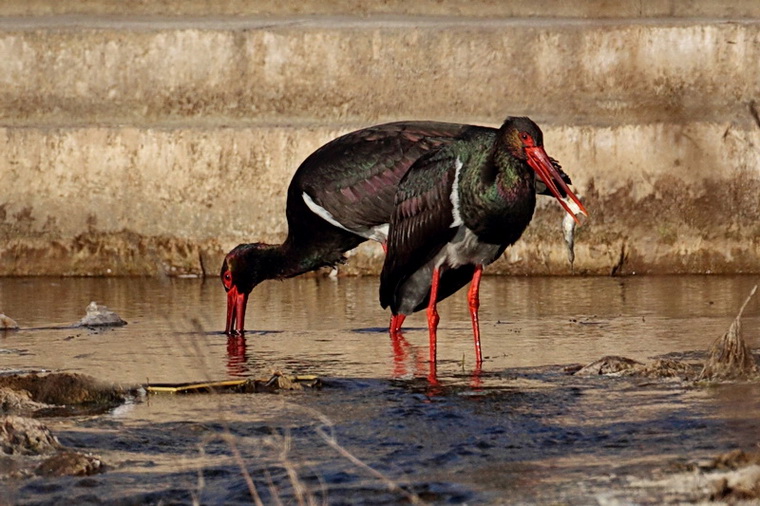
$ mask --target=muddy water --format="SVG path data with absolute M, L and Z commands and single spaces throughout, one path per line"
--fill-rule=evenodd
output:
M 38 478 L 4 484 L 8 501 L 23 503 L 70 501 L 138 503 L 244 503 L 261 502 L 392 503 L 416 499 L 436 503 L 564 502 L 569 503 L 658 502 L 668 495 L 662 488 L 642 485 L 688 460 L 709 457 L 733 448 L 751 449 L 760 439 L 760 388 L 754 384 L 699 388 L 672 381 L 613 378 L 580 378 L 564 374 L 563 366 L 617 354 L 643 361 L 665 354 L 695 358 L 726 330 L 758 277 L 562 278 L 485 278 L 481 291 L 481 317 L 485 362 L 481 371 L 474 369 L 471 330 L 463 293 L 441 304 L 437 382 L 430 383 L 423 314 L 407 318 L 405 338 L 393 343 L 385 332 L 388 315 L 377 306 L 377 279 L 301 279 L 267 283 L 255 291 L 247 319 L 250 331 L 245 339 L 228 339 L 222 333 L 225 298 L 217 279 L 0 279 L 0 310 L 15 319 L 23 330 L 0 334 L 0 369 L 51 369 L 81 372 L 116 383 L 183 382 L 267 375 L 273 370 L 317 374 L 326 381 L 322 390 L 242 395 L 160 395 L 138 398 L 104 415 L 47 420 L 64 444 L 99 455 L 110 467 L 106 473 L 86 478 Z M 116 312 L 130 324 L 116 329 L 49 328 L 77 322 L 92 299 Z M 745 311 L 744 332 L 754 349 L 760 345 L 760 303 L 756 298 Z

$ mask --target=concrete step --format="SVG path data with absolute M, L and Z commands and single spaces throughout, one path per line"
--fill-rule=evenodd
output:
M 750 122 L 746 104 L 760 96 L 760 19 L 727 22 L 701 19 L 635 19 L 589 20 L 556 18 L 524 19 L 457 17 L 301 17 L 125 18 L 79 16 L 0 19 L 0 123 L 7 125 L 165 124 L 190 121 L 271 123 L 324 121 L 364 123 L 403 118 L 498 121 L 507 114 L 528 114 L 542 122 L 606 125 L 663 122 Z
M 74 14 L 101 15 L 154 15 L 177 16 L 250 15 L 264 16 L 315 15 L 355 15 L 364 16 L 381 14 L 498 17 L 572 17 L 594 18 L 607 17 L 710 17 L 715 18 L 738 17 L 760 17 L 760 4 L 755 0 L 691 0 L 687 2 L 680 0 L 650 0 L 635 2 L 612 2 L 605 0 L 568 1 L 564 0 L 544 0 L 529 2 L 514 0 L 493 1 L 489 0 L 417 0 L 413 2 L 406 0 L 359 1 L 331 0 L 301 0 L 297 2 L 287 2 L 279 0 L 219 0 L 212 2 L 205 0 L 127 0 L 118 2 L 110 0 L 5 0 L 0 3 L 0 16 L 29 16 Z
M 395 16 L 296 16 L 289 12 L 280 17 L 155 17 L 149 6 L 177 8 L 174 2 L 135 2 L 135 10 L 146 17 L 101 16 L 113 6 L 108 1 L 50 3 L 39 0 L 26 3 L 31 9 L 82 8 L 83 16 L 0 18 L 0 275 L 59 274 L 216 274 L 223 254 L 238 242 L 283 240 L 286 230 L 283 198 L 291 175 L 311 150 L 344 132 L 386 120 L 431 119 L 498 125 L 506 114 L 529 114 L 544 128 L 547 151 L 563 163 L 593 216 L 578 232 L 575 271 L 593 274 L 665 272 L 760 272 L 760 117 L 755 100 L 760 100 L 760 20 L 658 19 L 606 19 Z M 489 272 L 561 274 L 569 271 L 559 226 L 561 210 L 544 198 L 526 235 Z M 344 272 L 377 274 L 383 257 L 377 244 L 357 249 Z M 189 0 L 186 8 L 203 15 L 204 2 Z M 262 2 L 220 4 L 247 9 Z M 381 2 L 379 6 L 400 7 L 401 3 Z M 318 8 L 306 1 L 304 13 Z M 709 2 L 689 2 L 706 9 Z
M 229 127 L 209 126 L 142 127 L 138 126 L 0 127 L 0 174 L 4 187 L 0 204 L 0 275 L 52 274 L 56 275 L 203 274 L 216 275 L 224 253 L 239 242 L 283 240 L 286 230 L 284 215 L 285 188 L 299 163 L 319 145 L 345 132 L 367 124 L 316 124 L 312 126 L 258 125 Z M 760 272 L 760 145 L 760 124 L 747 126 L 726 122 L 623 124 L 610 126 L 550 124 L 544 128 L 546 150 L 562 162 L 592 215 L 577 234 L 575 271 L 590 274 L 696 272 Z M 543 199 L 525 236 L 489 272 L 560 274 L 570 272 L 560 230 L 561 209 L 548 199 Z M 383 256 L 378 245 L 367 245 L 354 252 L 343 273 L 377 273 Z

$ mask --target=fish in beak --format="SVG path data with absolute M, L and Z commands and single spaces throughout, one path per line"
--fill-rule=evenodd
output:
M 542 146 L 530 146 L 525 148 L 528 163 L 544 183 L 555 198 L 559 201 L 562 206 L 573 218 L 579 225 L 581 222 L 577 215 L 589 216 L 586 209 L 579 199 L 570 189 L 557 170 Z M 562 197 L 564 193 L 567 197 Z

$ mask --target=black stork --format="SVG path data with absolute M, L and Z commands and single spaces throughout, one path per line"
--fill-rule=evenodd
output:
M 411 167 L 400 182 L 396 194 L 388 231 L 386 256 L 381 275 L 380 303 L 392 311 L 391 334 L 398 333 L 406 315 L 426 308 L 429 332 L 431 375 L 435 376 L 438 315 L 435 305 L 470 282 L 468 297 L 478 368 L 482 362 L 479 325 L 479 287 L 483 267 L 495 261 L 509 246 L 517 241 L 532 219 L 536 200 L 537 176 L 577 221 L 576 213 L 588 215 L 583 205 L 567 186 L 556 164 L 545 152 L 541 129 L 529 118 L 509 117 L 499 129 L 470 128 L 452 142 L 420 157 Z
M 475 132 L 497 132 L 494 128 L 451 123 L 418 121 L 388 123 L 358 130 L 332 140 L 307 157 L 294 174 L 287 193 L 286 212 L 288 234 L 284 243 L 278 245 L 259 243 L 241 244 L 227 254 L 221 269 L 221 279 L 227 294 L 227 312 L 225 333 L 242 335 L 248 297 L 254 287 L 264 280 L 289 278 L 326 266 L 333 266 L 346 260 L 342 254 L 369 239 L 385 244 L 398 183 L 413 163 L 424 154 L 441 148 Z M 569 179 L 556 164 L 561 177 L 569 184 Z M 549 193 L 539 183 L 536 191 Z

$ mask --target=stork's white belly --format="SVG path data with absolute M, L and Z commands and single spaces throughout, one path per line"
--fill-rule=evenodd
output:
M 409 277 L 399 289 L 401 303 L 397 311 L 402 314 L 411 314 L 417 306 L 424 301 L 431 287 L 433 270 L 437 267 L 443 270 L 448 268 L 453 269 L 469 264 L 474 265 L 487 265 L 496 260 L 500 249 L 499 245 L 488 244 L 479 242 L 476 235 L 466 227 L 461 226 L 453 240 L 445 245 L 437 255 Z
M 455 268 L 468 264 L 479 265 L 487 265 L 495 261 L 499 252 L 500 246 L 495 244 L 482 243 L 472 231 L 466 227 L 462 226 L 453 240 L 446 245 L 438 254 L 434 259 L 433 264 L 437 267 L 445 266 Z

